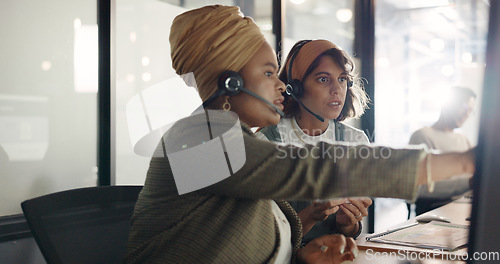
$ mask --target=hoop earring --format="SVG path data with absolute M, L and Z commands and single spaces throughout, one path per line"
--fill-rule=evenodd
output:
M 228 96 L 227 98 L 226 96 L 224 104 L 222 106 L 223 110 L 227 112 L 228 111 L 230 111 L 231 107 L 231 105 L 228 100 Z

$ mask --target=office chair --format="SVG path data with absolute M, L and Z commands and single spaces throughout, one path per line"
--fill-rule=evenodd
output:
M 85 263 L 83 264 L 104 263 L 108 264 L 120 263 L 125 253 L 130 225 L 130 221 L 137 198 L 143 186 L 97 186 L 63 191 L 27 200 L 21 203 L 22 208 L 28 224 L 43 255 L 48 264 Z

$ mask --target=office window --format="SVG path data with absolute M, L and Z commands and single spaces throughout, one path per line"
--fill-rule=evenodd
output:
M 113 79 L 112 84 L 112 90 L 114 105 L 114 111 L 112 140 L 114 145 L 114 170 L 112 167 L 112 175 L 115 179 L 116 184 L 143 184 L 144 182 L 152 152 L 166 127 L 182 117 L 187 116 L 201 104 L 201 100 L 194 88 L 185 86 L 182 80 L 175 73 L 171 65 L 169 37 L 171 23 L 177 15 L 188 10 L 212 4 L 233 5 L 238 5 L 244 14 L 253 18 L 262 29 L 268 41 L 274 46 L 274 35 L 272 34 L 271 1 L 260 0 L 250 1 L 219 1 L 187 0 L 183 1 L 155 0 L 135 1 L 117 0 L 114 7 L 115 11 L 112 18 L 114 42 L 112 46 L 113 59 L 112 64 Z
M 468 137 L 472 144 L 476 145 L 481 99 L 481 90 L 483 77 L 489 5 L 488 1 L 476 0 L 446 0 L 432 1 L 410 0 L 377 0 L 375 25 L 376 35 L 375 74 L 375 98 L 376 102 L 375 119 L 375 135 L 376 143 L 398 147 L 406 146 L 412 133 L 421 127 L 432 125 L 439 116 L 441 104 L 446 101 L 446 90 L 455 85 L 469 87 L 478 94 L 475 111 L 460 130 Z M 376 224 L 385 223 L 389 225 L 398 223 L 405 219 L 406 206 L 402 201 L 396 204 L 376 205 L 377 214 L 375 231 L 386 228 Z
M 63 1 L 53 0 L 47 1 L 5 0 L 0 11 L 1 34 L 0 90 L 0 216 L 16 214 L 21 213 L 20 203 L 26 199 L 62 190 L 86 186 L 95 186 L 97 182 L 96 156 L 97 150 L 97 68 L 98 56 L 96 2 L 83 0 Z
M 284 4 L 286 8 L 285 12 L 286 16 L 285 37 L 285 41 L 283 50 L 285 57 L 296 41 L 306 39 L 326 39 L 334 43 L 345 50 L 352 56 L 354 36 L 354 0 L 342 0 L 338 1 L 320 0 L 286 0 Z

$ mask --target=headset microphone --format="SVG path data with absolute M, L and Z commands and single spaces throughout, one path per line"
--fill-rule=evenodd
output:
M 317 114 L 316 114 L 309 109 L 295 96 L 291 90 L 292 89 L 290 85 L 287 85 L 286 90 L 286 94 L 290 96 L 294 99 L 305 109 L 315 117 L 322 122 L 324 122 L 324 118 Z
M 240 87 L 240 90 L 260 100 L 264 102 L 270 106 L 282 117 L 284 116 L 284 112 L 278 108 L 273 104 L 267 100 L 255 93 L 243 87 Z
M 304 89 L 301 81 L 297 79 L 292 79 L 292 75 L 291 77 L 292 71 L 293 63 L 301 48 L 311 40 L 307 40 L 293 53 L 287 68 L 287 75 L 288 83 L 286 86 L 286 94 L 290 96 L 294 99 L 305 109 L 319 120 L 324 123 L 324 118 L 317 114 L 316 114 L 306 107 L 297 97 L 301 97 L 304 93 Z

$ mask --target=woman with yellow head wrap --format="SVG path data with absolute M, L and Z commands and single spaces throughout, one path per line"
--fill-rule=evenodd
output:
M 277 63 L 272 61 L 275 56 L 259 28 L 251 18 L 243 16 L 238 7 L 215 5 L 189 11 L 176 17 L 172 25 L 170 37 L 172 64 L 178 75 L 193 73 L 200 97 L 204 103 L 219 90 L 218 79 L 226 71 L 240 72 L 244 75 L 246 71 L 241 72 L 244 67 L 253 56 L 263 52 L 258 52 L 263 46 L 267 46 L 265 50 L 269 65 L 273 64 L 275 72 L 277 68 Z M 257 108 L 253 104 L 265 104 L 257 99 L 253 98 L 246 93 L 233 97 L 218 98 L 210 107 L 220 107 L 225 102 L 237 113 L 239 109 L 239 119 L 251 126 L 257 126 L 265 124 L 274 124 L 279 120 L 279 116 L 267 106 L 263 115 L 271 115 L 265 123 L 254 123 L 255 118 L 250 118 L 245 114 Z M 283 108 L 282 104 L 283 98 L 279 89 L 284 89 L 284 84 L 275 78 L 275 82 L 270 84 L 277 89 L 269 93 L 268 89 L 259 94 L 278 108 Z M 245 88 L 252 90 L 251 78 L 246 78 Z
M 262 126 L 278 123 L 280 116 L 269 104 L 246 93 L 240 93 L 234 96 L 222 95 L 208 106 L 213 109 L 227 109 L 235 112 L 243 124 L 242 130 L 244 165 L 225 179 L 195 191 L 179 194 L 173 172 L 175 164 L 168 156 L 154 156 L 151 161 L 145 184 L 135 207 L 124 263 L 317 263 L 340 263 L 346 260 L 352 260 L 357 253 L 357 248 L 352 239 L 339 235 L 326 235 L 312 241 L 300 249 L 302 228 L 297 214 L 285 200 L 309 200 L 324 198 L 369 195 L 411 199 L 417 184 L 425 183 L 426 175 L 422 171 L 424 152 L 420 150 L 393 151 L 390 159 L 379 161 L 365 156 L 381 151 L 380 147 L 363 149 L 364 159 L 357 157 L 334 157 L 338 150 L 347 151 L 347 146 L 320 145 L 303 148 L 279 146 L 257 139 L 248 126 Z M 218 78 L 225 70 L 232 70 L 241 75 L 245 88 L 270 102 L 274 107 L 282 108 L 284 83 L 279 80 L 276 56 L 252 20 L 243 16 L 236 7 L 208 6 L 181 14 L 173 21 L 170 40 L 173 66 L 178 74 L 193 73 L 203 102 L 218 92 Z M 185 134 L 206 134 L 207 120 L 199 122 L 194 116 L 184 119 Z M 217 141 L 229 165 L 234 157 L 227 154 L 234 146 L 220 144 L 231 138 L 220 137 L 203 143 L 210 144 Z M 184 160 L 191 162 L 190 167 L 206 166 L 206 160 L 188 155 L 180 151 Z M 453 172 L 437 174 L 434 179 L 449 177 Z M 199 170 L 200 181 L 211 172 Z M 165 145 L 161 141 L 157 150 L 161 151 Z M 176 143 L 184 145 L 182 135 Z
M 243 16 L 238 7 L 230 6 L 209 6 L 204 8 L 189 11 L 176 17 L 172 25 L 170 37 L 172 65 L 178 75 L 190 73 L 194 74 L 202 101 L 206 101 L 217 89 L 217 78 L 225 71 L 230 70 L 238 73 L 262 45 L 265 41 L 263 34 L 251 18 Z

